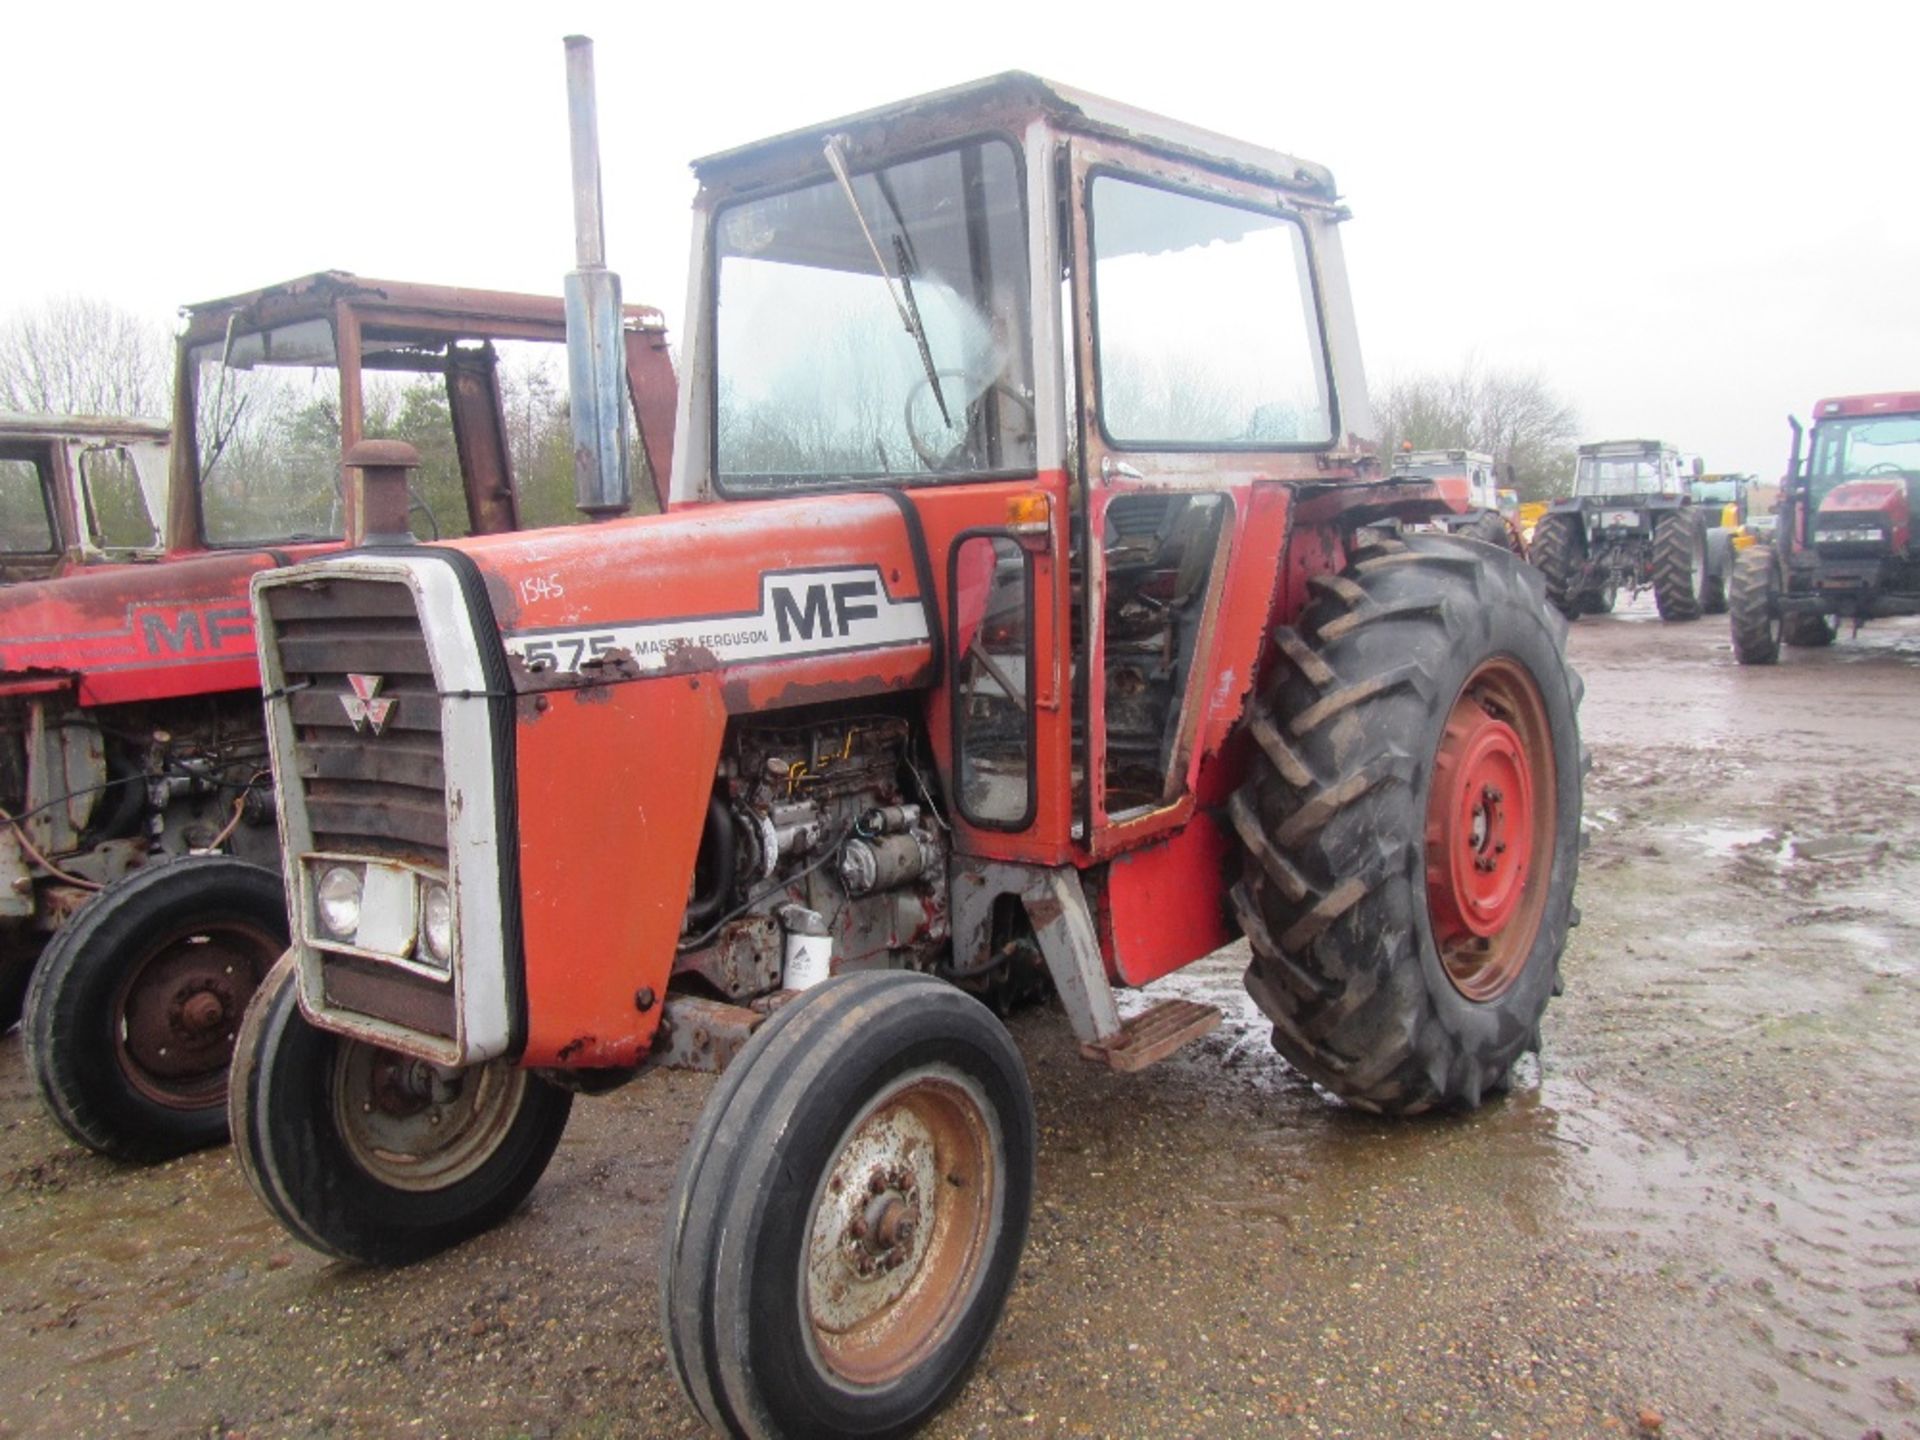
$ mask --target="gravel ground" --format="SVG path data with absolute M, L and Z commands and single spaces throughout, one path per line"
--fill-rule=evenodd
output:
M 1909 1038 L 1920 1032 L 1920 624 L 1887 624 L 1764 671 L 1734 666 L 1722 621 L 1671 627 L 1629 607 L 1574 627 L 1572 653 L 1588 679 L 1589 849 L 1565 994 L 1548 1012 L 1543 1059 L 1508 1100 L 1470 1117 L 1386 1124 L 1330 1104 L 1273 1057 L 1230 950 L 1157 987 L 1219 1002 L 1228 1019 L 1200 1044 L 1137 1077 L 1110 1076 L 1078 1061 L 1059 1014 L 1035 1010 L 1012 1022 L 1041 1107 L 1039 1204 L 1020 1279 L 986 1363 L 930 1431 L 938 1437 L 1123 1435 L 1920 1437 L 1920 1081 Z M 700 1433 L 666 1369 L 656 1314 L 658 1249 L 673 1167 L 711 1081 L 668 1075 L 580 1105 L 551 1171 L 520 1216 L 455 1253 L 399 1273 L 330 1265 L 291 1242 L 255 1203 L 225 1150 L 139 1171 L 79 1152 L 38 1112 L 13 1035 L 0 1042 L 0 1436 L 686 1436 Z

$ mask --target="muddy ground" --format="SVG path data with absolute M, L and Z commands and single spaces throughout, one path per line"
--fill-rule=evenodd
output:
M 1542 1058 L 1509 1100 L 1466 1118 L 1383 1124 L 1329 1104 L 1273 1057 L 1229 951 L 1177 980 L 1225 1004 L 1228 1022 L 1201 1044 L 1138 1077 L 1108 1076 L 1077 1060 L 1060 1016 L 1036 1011 L 1014 1021 L 1041 1107 L 1040 1202 L 1017 1290 L 990 1354 L 934 1435 L 1602 1436 L 1606 1435 L 1920 1437 L 1920 624 L 1886 624 L 1768 670 L 1735 666 L 1723 621 L 1668 627 L 1633 609 L 1575 627 L 1572 654 L 1586 676 L 1590 831 L 1565 994 L 1548 1012 Z M 657 1254 L 673 1164 L 711 1082 L 671 1076 L 581 1105 L 551 1171 L 518 1218 L 459 1252 L 398 1274 L 329 1265 L 291 1242 L 255 1203 L 225 1150 L 149 1170 L 123 1169 L 75 1149 L 36 1109 L 15 1036 L 0 1044 L 0 1436 L 683 1436 L 698 1433 L 665 1367 L 655 1305 Z

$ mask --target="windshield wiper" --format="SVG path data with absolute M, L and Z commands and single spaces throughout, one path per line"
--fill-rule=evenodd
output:
M 841 136 L 829 137 L 824 148 L 826 159 L 854 215 L 905 329 L 915 341 L 924 370 L 943 422 L 950 428 L 952 423 L 944 398 L 922 320 L 912 291 L 905 243 L 900 235 L 893 237 L 896 255 L 901 265 L 901 278 L 898 286 L 860 205 L 844 157 Z

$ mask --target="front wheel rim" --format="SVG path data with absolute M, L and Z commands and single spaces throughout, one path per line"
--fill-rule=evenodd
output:
M 1525 969 L 1539 931 L 1555 851 L 1557 796 L 1551 726 L 1538 685 L 1517 661 L 1502 656 L 1482 663 L 1463 685 L 1448 714 L 1435 755 L 1426 819 L 1425 856 L 1428 907 L 1434 941 L 1449 982 L 1466 1000 L 1494 1001 L 1511 989 Z
M 813 1349 L 833 1375 L 853 1385 L 876 1386 L 896 1380 L 919 1364 L 951 1334 L 978 1286 L 989 1257 L 994 1217 L 1005 1182 L 990 1108 L 975 1081 L 939 1066 L 900 1077 L 870 1103 L 849 1128 L 820 1182 L 808 1219 L 801 1282 L 803 1308 Z
M 468 1178 L 493 1158 L 518 1115 L 529 1083 L 527 1072 L 498 1062 L 459 1069 L 444 1067 L 361 1042 L 341 1040 L 331 1069 L 335 1126 L 350 1159 L 368 1176 L 392 1189 L 411 1192 L 439 1192 Z

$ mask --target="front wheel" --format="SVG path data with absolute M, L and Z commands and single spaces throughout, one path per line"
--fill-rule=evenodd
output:
M 1730 599 L 1730 629 L 1736 658 L 1741 665 L 1769 665 L 1778 662 L 1783 628 L 1779 607 L 1780 581 L 1778 562 L 1772 550 L 1756 545 L 1740 552 L 1735 560 Z
M 840 977 L 805 992 L 761 1028 L 710 1096 L 681 1165 L 670 1208 L 662 1278 L 663 1327 L 679 1384 L 708 1423 L 726 1433 L 759 1437 L 900 1434 L 918 1425 L 954 1393 L 990 1338 L 1017 1269 L 1032 1203 L 1036 1124 L 1024 1068 L 1005 1030 L 979 1002 L 939 980 L 906 972 L 870 971 Z
M 236 1033 L 256 987 L 288 942 L 282 879 L 277 873 L 229 856 L 197 856 L 157 863 L 123 878 L 91 897 L 47 944 L 26 995 L 23 1025 L 28 1065 L 47 1110 L 71 1137 L 99 1153 L 144 1163 L 170 1158 L 226 1139 L 226 1081 Z
M 271 971 L 247 1015 L 236 1046 L 229 1102 L 232 1133 L 241 1168 L 254 1191 L 297 1238 L 330 1257 L 380 1265 L 406 1264 L 432 1255 L 496 1225 L 518 1207 L 542 1175 L 564 1131 L 572 1094 L 501 1061 L 461 1069 L 443 1067 L 320 1030 L 299 1012 L 294 956 L 289 952 Z
M 1296 630 L 1279 636 L 1286 667 L 1254 708 L 1252 770 L 1228 807 L 1245 856 L 1232 901 L 1252 951 L 1247 988 L 1274 1023 L 1274 1046 L 1306 1076 L 1364 1109 L 1396 1113 L 1471 1107 L 1504 1087 L 1517 1057 L 1534 1047 L 1573 917 L 1584 761 L 1576 718 L 1581 685 L 1564 660 L 1565 628 L 1532 572 L 1511 559 L 1420 536 L 1363 550 L 1339 580 L 1319 582 Z

